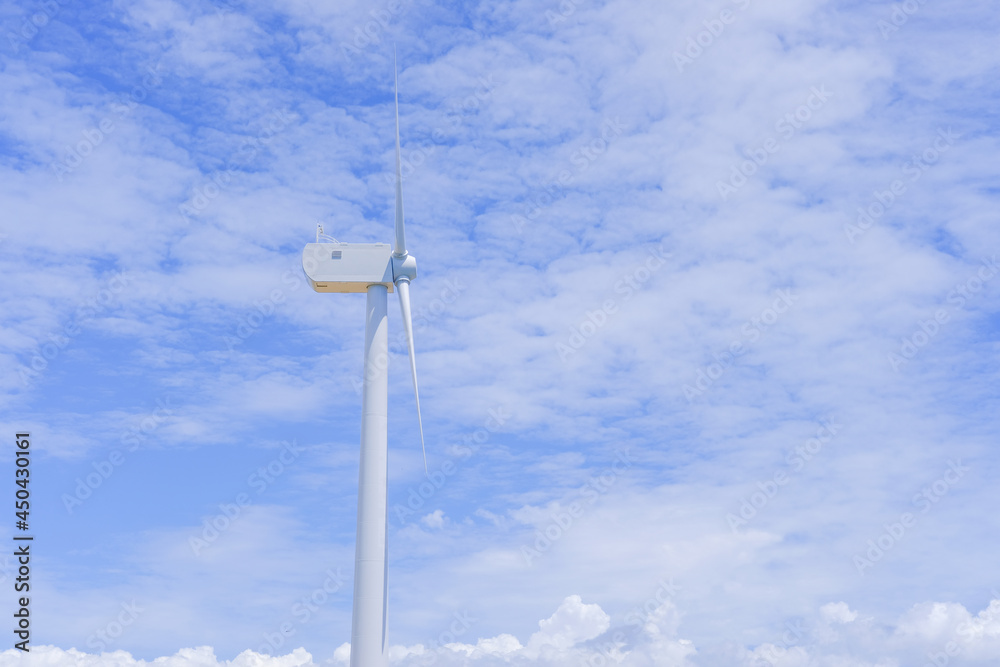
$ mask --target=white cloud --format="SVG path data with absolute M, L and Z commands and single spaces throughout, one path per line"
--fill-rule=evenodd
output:
M 473 644 L 454 642 L 441 646 L 391 646 L 390 663 L 400 667 L 478 665 L 501 665 L 559 667 L 619 665 L 623 667 L 695 667 L 728 664 L 751 667 L 767 664 L 777 667 L 897 667 L 940 654 L 952 659 L 959 655 L 963 664 L 988 665 L 1000 660 L 1000 600 L 994 600 L 974 618 L 961 604 L 928 603 L 914 606 L 893 625 L 866 622 L 835 638 L 823 629 L 830 622 L 845 626 L 854 624 L 858 616 L 842 602 L 824 604 L 801 625 L 790 625 L 781 639 L 746 648 L 723 643 L 701 648 L 677 635 L 679 612 L 669 600 L 652 612 L 639 633 L 609 624 L 610 617 L 596 604 L 586 604 L 576 595 L 567 597 L 550 617 L 539 622 L 539 629 L 524 645 L 510 633 L 479 639 Z M 274 657 L 245 650 L 230 661 L 219 659 L 209 646 L 182 650 L 173 655 L 149 661 L 139 660 L 124 651 L 96 655 L 48 646 L 34 647 L 30 656 L 11 648 L 0 654 L 0 667 L 41 664 L 51 667 L 89 667 L 99 665 L 122 667 L 305 667 L 349 663 L 350 645 L 343 643 L 329 659 L 316 659 L 302 648 Z
M 857 618 L 857 612 L 851 611 L 846 603 L 842 602 L 824 604 L 820 609 L 820 615 L 823 620 L 832 623 L 844 624 L 852 622 Z
M 550 646 L 558 651 L 568 649 L 575 646 L 579 643 L 596 637 L 608 629 L 611 618 L 596 604 L 584 604 L 579 595 L 567 597 L 552 616 L 539 622 L 539 630 L 529 638 L 525 651 L 527 655 L 534 657 L 544 652 Z
M 438 509 L 431 513 L 421 517 L 421 522 L 430 528 L 442 528 L 445 523 L 445 518 L 442 510 Z
M 206 646 L 182 649 L 175 654 L 148 661 L 134 658 L 124 650 L 96 655 L 84 653 L 74 649 L 64 650 L 56 647 L 43 645 L 32 647 L 30 653 L 24 653 L 15 649 L 9 649 L 0 654 L 0 665 L 8 666 L 43 664 L 53 667 L 238 667 L 311 667 L 315 664 L 310 654 L 299 648 L 286 655 L 273 657 L 259 654 L 248 650 L 229 661 L 217 659 L 213 648 Z

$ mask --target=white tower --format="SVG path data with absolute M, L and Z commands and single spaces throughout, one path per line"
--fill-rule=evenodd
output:
M 387 427 L 388 372 L 387 294 L 395 288 L 398 293 L 407 342 L 423 448 L 422 422 L 420 415 L 408 286 L 416 276 L 416 261 L 405 248 L 401 179 L 397 81 L 396 86 L 396 154 L 395 243 L 392 249 L 386 244 L 309 243 L 303 253 L 303 267 L 313 289 L 318 292 L 367 293 L 358 507 L 351 645 L 351 667 L 385 667 L 387 663 Z

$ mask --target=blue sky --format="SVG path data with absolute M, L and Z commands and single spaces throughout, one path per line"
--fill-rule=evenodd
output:
M 268 665 L 346 665 L 349 639 L 359 436 L 364 297 L 314 294 L 301 273 L 301 252 L 319 224 L 341 242 L 390 242 L 393 210 L 392 43 L 398 48 L 407 240 L 420 268 L 411 291 L 430 478 L 425 478 L 398 307 L 390 306 L 390 630 L 393 665 L 894 666 L 950 661 L 988 665 L 1000 660 L 1000 580 L 996 579 L 998 402 L 997 15 L 991 2 L 924 2 L 520 0 L 506 3 L 245 1 L 75 4 L 51 0 L 1 6 L 0 124 L 1 422 L 6 433 L 32 431 L 35 642 L 50 664 Z M 28 664 L 9 649 L 0 664 Z

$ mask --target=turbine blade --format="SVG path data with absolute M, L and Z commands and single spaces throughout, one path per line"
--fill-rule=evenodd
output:
M 394 254 L 398 257 L 406 257 L 404 230 L 404 223 L 401 178 L 401 156 L 399 126 L 398 95 L 398 72 L 396 64 L 396 55 L 394 46 L 394 83 L 395 105 L 396 152 L 395 214 L 395 243 Z
M 400 279 L 396 284 L 407 342 L 414 390 L 418 416 L 418 422 L 425 469 L 425 473 L 429 475 L 422 426 L 415 360 L 415 354 L 409 296 L 409 279 Z

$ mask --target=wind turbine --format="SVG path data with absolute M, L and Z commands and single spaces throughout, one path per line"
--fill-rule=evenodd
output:
M 420 413 L 408 285 L 416 276 L 416 260 L 406 249 L 404 231 L 401 179 L 398 98 L 398 80 L 394 58 L 394 80 L 396 136 L 395 243 L 391 250 L 389 244 L 353 244 L 334 242 L 322 243 L 318 232 L 317 242 L 307 244 L 303 252 L 303 269 L 316 292 L 367 293 L 362 401 L 361 445 L 351 644 L 351 667 L 385 667 L 387 663 L 387 449 L 388 365 L 387 294 L 395 288 L 398 294 L 407 342 L 426 473 L 427 465 Z

